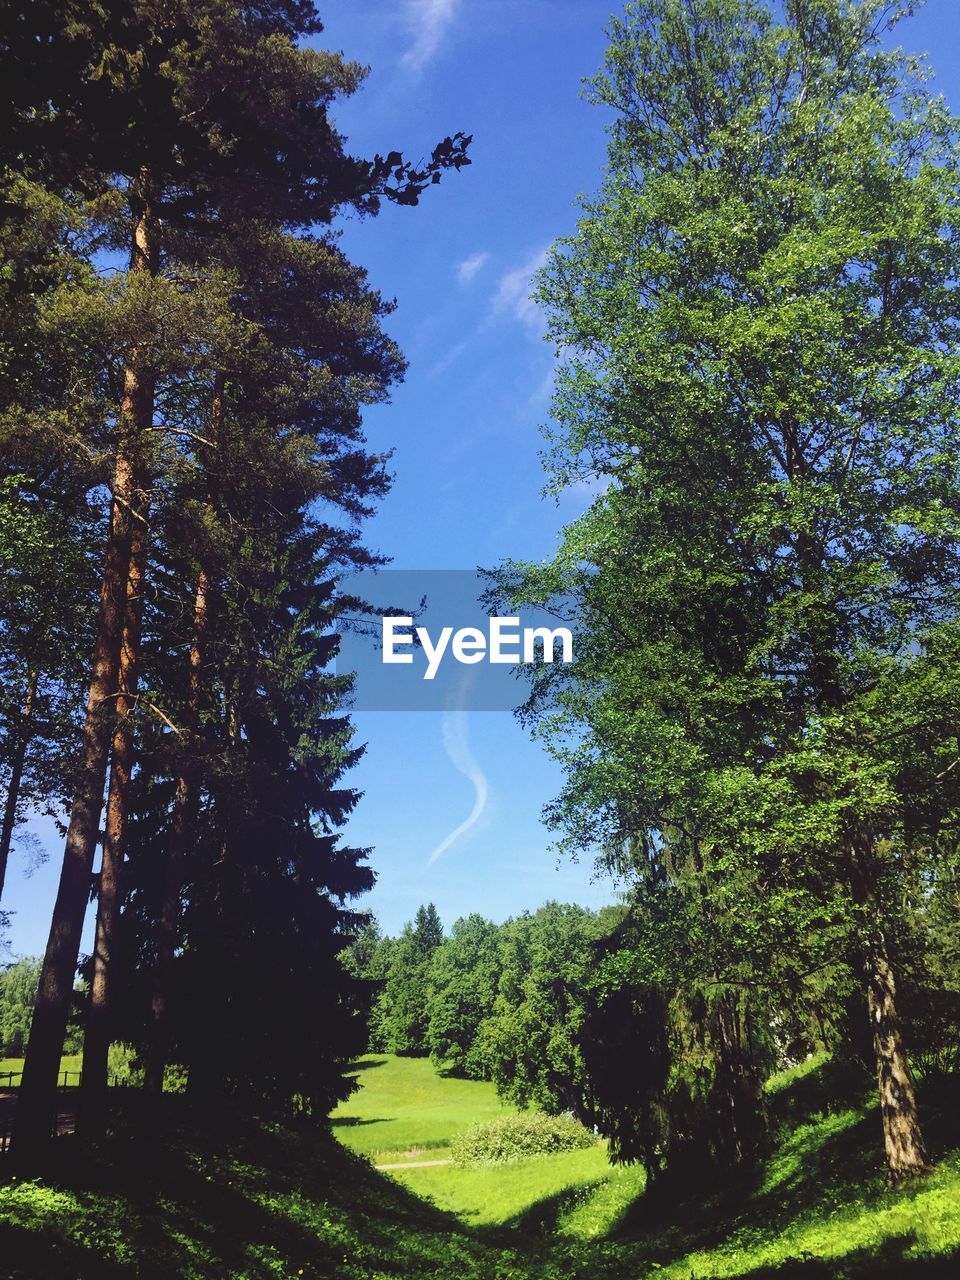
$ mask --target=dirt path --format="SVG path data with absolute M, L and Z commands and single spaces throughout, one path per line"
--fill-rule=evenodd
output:
M 379 1171 L 383 1171 L 412 1168 L 434 1167 L 448 1165 L 452 1162 L 448 1159 L 443 1159 L 439 1160 L 413 1161 L 395 1163 L 379 1164 L 374 1167 Z

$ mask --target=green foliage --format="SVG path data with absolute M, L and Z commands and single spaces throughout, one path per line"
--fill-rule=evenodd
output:
M 531 1111 L 476 1125 L 457 1137 L 451 1145 L 451 1156 L 456 1165 L 505 1163 L 537 1156 L 590 1148 L 597 1141 L 588 1129 L 571 1115 L 549 1115 L 543 1112 Z
M 22 958 L 0 972 L 0 1056 L 20 1056 L 24 1053 L 40 971 L 40 961 L 34 958 Z
M 521 1107 L 533 1106 L 555 1113 L 569 1110 L 582 1118 L 591 1118 L 591 1087 L 582 1051 L 581 1034 L 588 1007 L 587 985 L 594 961 L 592 943 L 611 929 L 622 914 L 618 908 L 606 908 L 598 914 L 576 905 L 549 903 L 532 914 L 523 914 L 501 928 L 501 973 L 493 1011 L 479 1028 L 474 1058 L 483 1064 L 503 1096 Z
M 500 933 L 497 927 L 476 913 L 455 922 L 450 935 L 433 953 L 428 976 L 427 1021 L 426 1041 L 431 1059 L 439 1070 L 478 1079 L 485 1077 L 485 1064 L 476 1042 L 480 1025 L 493 1011 L 501 966 Z
M 388 1052 L 423 1056 L 429 1052 L 428 1039 L 429 978 L 433 957 L 443 941 L 443 927 L 433 903 L 418 908 L 414 921 L 406 925 L 390 950 L 387 974 L 376 1017 L 380 1040 Z
M 956 124 L 902 52 L 884 52 L 879 38 L 907 11 L 875 1 L 804 0 L 775 8 L 748 0 L 637 0 L 613 24 L 605 68 L 592 95 L 611 115 L 608 173 L 572 235 L 556 244 L 538 285 L 552 340 L 561 350 L 548 469 L 555 492 L 586 480 L 596 496 L 548 564 L 506 566 L 498 579 L 503 603 L 525 599 L 574 613 L 576 665 L 540 668 L 523 714 L 566 771 L 564 790 L 546 812 L 567 850 L 593 853 L 634 882 L 639 937 L 621 966 L 624 985 L 657 990 L 670 1008 L 664 1090 L 701 1060 L 709 1079 L 694 1091 L 703 1101 L 727 1068 L 695 1026 L 697 1005 L 733 994 L 749 1020 L 777 1028 L 802 1053 L 820 1030 L 837 1043 L 876 992 L 875 975 L 889 963 L 919 976 L 931 943 L 923 917 L 934 886 L 954 884 L 958 683 L 956 586 L 960 573 L 959 363 L 957 358 L 960 184 Z M 767 1046 L 741 1034 L 733 1056 L 741 1079 L 753 1085 Z M 630 1126 L 625 1090 L 618 1110 Z

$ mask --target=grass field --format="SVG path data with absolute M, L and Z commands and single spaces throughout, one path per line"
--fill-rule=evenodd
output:
M 450 1165 L 390 1170 L 391 1176 L 438 1207 L 454 1213 L 465 1223 L 478 1226 L 515 1225 L 540 1232 L 557 1231 L 583 1238 L 603 1233 L 638 1193 L 643 1183 L 638 1171 L 612 1169 L 603 1143 L 595 1148 L 501 1166 L 461 1168 Z M 337 1138 L 353 1151 L 370 1157 L 377 1164 L 411 1163 L 448 1158 L 451 1139 L 474 1124 L 516 1111 L 500 1102 L 492 1084 L 438 1076 L 428 1060 L 371 1054 L 358 1062 L 359 1091 L 333 1113 L 332 1121 Z
M 336 1136 L 355 1153 L 377 1155 L 377 1163 L 404 1159 L 444 1158 L 451 1139 L 471 1125 L 516 1111 L 499 1101 L 493 1084 L 439 1077 L 428 1059 L 369 1054 L 357 1063 L 356 1078 L 362 1087 L 331 1115 Z
M 422 1280 L 439 1275 L 464 1280 L 877 1280 L 954 1280 L 960 1272 L 960 1155 L 955 1098 L 927 1090 L 924 1119 L 937 1162 L 930 1175 L 899 1191 L 885 1187 L 879 1145 L 879 1119 L 873 1104 L 832 1106 L 828 1064 L 814 1061 L 773 1084 L 769 1095 L 778 1141 L 760 1169 L 680 1203 L 646 1198 L 637 1172 L 607 1167 L 602 1148 L 487 1168 L 406 1169 L 386 1177 L 313 1126 L 289 1130 L 235 1117 L 217 1128 L 210 1116 L 192 1117 L 187 1098 L 168 1098 L 168 1123 L 149 1142 L 126 1138 L 101 1151 L 86 1152 L 67 1138 L 55 1144 L 43 1177 L 20 1181 L 0 1162 L 0 1275 L 5 1280 L 171 1280 Z M 349 1141 L 392 1142 L 415 1145 L 418 1108 L 436 1143 L 448 1143 L 453 1128 L 496 1106 L 485 1086 L 429 1077 L 427 1064 L 388 1060 L 359 1072 L 365 1087 L 340 1116 L 366 1122 L 335 1127 Z
M 472 1168 L 436 1167 L 393 1171 L 393 1175 L 411 1190 L 458 1216 L 462 1221 L 476 1226 L 508 1225 L 544 1235 L 555 1233 L 583 1240 L 606 1234 L 640 1193 L 643 1186 L 642 1172 L 636 1169 L 615 1169 L 610 1165 L 604 1145 L 592 1150 L 566 1152 L 505 1165 Z
M 896 1192 L 885 1187 L 879 1149 L 879 1120 L 870 1098 L 862 1105 L 828 1105 L 835 1092 L 826 1059 L 821 1056 L 768 1081 L 767 1096 L 781 1138 L 766 1162 L 750 1180 L 731 1183 L 687 1204 L 649 1207 L 642 1197 L 643 1177 L 638 1169 L 611 1167 L 603 1147 L 497 1166 L 461 1168 L 450 1165 L 393 1170 L 390 1176 L 465 1224 L 485 1229 L 506 1227 L 534 1237 L 595 1243 L 597 1248 L 622 1250 L 661 1277 L 710 1278 L 780 1274 L 783 1268 L 800 1266 L 816 1275 L 931 1273 L 960 1259 L 960 1165 L 954 1109 L 932 1124 L 946 1150 L 930 1178 Z M 488 1085 L 437 1077 L 427 1061 L 381 1056 L 365 1059 L 357 1076 L 361 1090 L 335 1114 L 335 1133 L 345 1144 L 382 1162 L 399 1158 L 391 1134 L 402 1134 L 402 1146 L 423 1158 L 442 1156 L 454 1132 L 497 1113 L 496 1099 Z
M 24 1061 L 23 1057 L 0 1058 L 0 1087 L 4 1083 L 2 1077 L 9 1072 L 21 1073 Z M 82 1055 L 78 1054 L 62 1056 L 60 1070 L 72 1073 L 80 1072 Z

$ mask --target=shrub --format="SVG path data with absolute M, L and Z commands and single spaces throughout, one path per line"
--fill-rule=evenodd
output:
M 570 1114 L 554 1116 L 537 1110 L 514 1116 L 507 1116 L 474 1126 L 455 1138 L 451 1146 L 452 1161 L 460 1166 L 511 1162 L 535 1156 L 592 1147 L 597 1139 Z

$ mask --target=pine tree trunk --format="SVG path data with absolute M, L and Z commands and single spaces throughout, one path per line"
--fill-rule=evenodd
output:
M 0 831 L 0 900 L 2 900 L 5 878 L 14 830 L 27 749 L 30 741 L 31 722 L 39 679 L 39 671 L 31 670 L 28 677 L 28 683 L 19 728 L 19 734 L 11 765 L 11 771 Z
M 136 695 L 141 636 L 142 586 L 146 566 L 147 526 L 139 520 L 133 529 L 126 599 L 126 618 L 120 655 L 119 694 L 116 703 L 118 718 L 113 739 L 102 861 L 98 887 L 98 904 L 90 995 L 88 1002 L 83 1047 L 81 1095 L 77 1126 L 86 1138 L 102 1137 L 106 1116 L 109 1047 L 111 1040 L 111 990 L 118 935 L 122 871 L 125 852 L 134 748 L 132 728 L 129 718 Z
M 194 603 L 193 631 L 190 654 L 187 699 L 184 713 L 180 776 L 177 780 L 164 875 L 161 908 L 158 922 L 156 959 L 147 1042 L 144 1057 L 144 1088 L 149 1097 L 157 1100 L 162 1092 L 169 1047 L 171 993 L 175 951 L 178 931 L 184 860 L 198 805 L 199 785 L 193 754 L 200 715 L 204 662 L 208 623 L 209 573 L 201 553 Z M 219 436 L 223 410 L 223 376 L 218 373 L 215 378 L 211 412 L 210 438 L 215 446 Z
M 55 1119 L 57 1079 L 70 1007 L 102 810 L 104 787 L 114 718 L 113 701 L 117 695 L 121 644 L 126 614 L 126 592 L 129 570 L 132 533 L 143 503 L 137 462 L 143 436 L 153 423 L 154 379 L 144 364 L 141 351 L 133 347 L 124 372 L 123 396 L 117 422 L 118 436 L 110 527 L 106 548 L 85 721 L 77 766 L 77 782 L 69 820 L 59 886 L 41 973 L 15 1116 L 14 1147 L 18 1160 L 26 1161 L 50 1139 Z M 142 201 L 134 226 L 130 270 L 155 274 L 158 266 L 158 224 L 148 197 L 149 178 L 140 174 Z
M 927 1156 L 921 1129 L 912 1075 L 905 1049 L 896 1004 L 896 982 L 885 939 L 876 914 L 877 861 L 871 838 L 859 832 L 851 843 L 849 853 L 854 899 L 875 917 L 867 920 L 868 936 L 863 959 L 863 976 L 869 1022 L 875 1055 L 885 1151 L 890 1181 L 895 1184 L 924 1172 L 927 1167 Z

